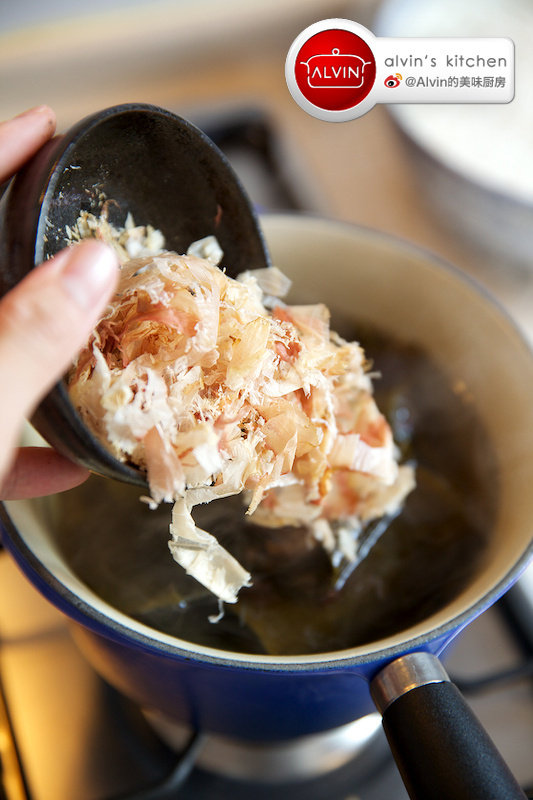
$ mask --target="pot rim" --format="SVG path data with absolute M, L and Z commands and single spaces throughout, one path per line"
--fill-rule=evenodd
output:
M 236 668 L 267 672 L 314 672 L 337 669 L 356 671 L 358 667 L 390 661 L 408 652 L 428 649 L 438 653 L 471 621 L 488 608 L 518 579 L 533 555 L 533 535 L 519 557 L 511 565 L 503 577 L 461 611 L 438 625 L 430 627 L 432 615 L 411 628 L 392 636 L 357 647 L 317 654 L 276 656 L 231 652 L 194 644 L 160 632 L 135 620 L 106 603 L 86 587 L 87 598 L 94 596 L 101 607 L 110 609 L 111 614 L 107 614 L 61 581 L 37 556 L 20 533 L 10 515 L 10 504 L 22 501 L 10 501 L 0 505 L 0 519 L 4 526 L 6 535 L 4 543 L 31 582 L 64 613 L 98 635 L 170 659 L 179 658 L 219 667 Z M 281 222 L 296 218 L 314 225 L 320 222 L 401 247 L 403 251 L 425 259 L 429 268 L 452 274 L 456 280 L 468 286 L 490 306 L 513 332 L 533 360 L 533 350 L 516 323 L 492 295 L 469 276 L 439 256 L 424 248 L 395 235 L 372 228 L 311 213 L 285 212 L 265 215 L 271 220 Z M 424 626 L 425 632 L 408 635 L 410 631 Z
M 436 650 L 430 646 L 436 642 L 438 655 L 463 628 L 500 598 L 525 569 L 533 552 L 533 542 L 501 580 L 479 599 L 453 618 L 427 632 L 398 641 L 401 633 L 369 644 L 343 650 L 309 655 L 269 656 L 225 651 L 194 644 L 160 632 L 131 618 L 98 598 L 100 604 L 110 608 L 114 616 L 107 615 L 63 583 L 37 557 L 18 531 L 5 502 L 0 507 L 0 519 L 7 537 L 2 537 L 4 544 L 26 576 L 42 594 L 66 615 L 98 635 L 160 656 L 197 661 L 219 667 L 234 668 L 272 672 L 317 672 L 334 669 L 353 670 L 374 663 L 387 662 L 407 653 L 419 650 Z M 88 597 L 94 593 L 87 589 Z

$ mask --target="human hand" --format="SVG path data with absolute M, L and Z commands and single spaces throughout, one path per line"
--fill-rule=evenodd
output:
M 87 470 L 71 462 L 50 448 L 40 447 L 16 448 L 24 421 L 29 417 L 40 400 L 63 374 L 85 342 L 115 288 L 118 277 L 117 259 L 111 249 L 96 241 L 89 241 L 64 250 L 32 271 L 0 301 L 0 499 L 10 499 L 43 495 L 65 490 L 82 482 L 88 475 Z M 55 133 L 55 113 L 46 106 L 41 106 L 0 124 L 0 183 L 10 178 Z

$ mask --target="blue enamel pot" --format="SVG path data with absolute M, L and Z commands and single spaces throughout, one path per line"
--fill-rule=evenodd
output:
M 261 220 L 273 261 L 293 280 L 292 299 L 302 303 L 325 302 L 334 318 L 377 323 L 383 332 L 422 346 L 445 373 L 466 385 L 493 446 L 498 462 L 497 511 L 487 550 L 477 571 L 458 595 L 429 617 L 393 636 L 348 650 L 301 656 L 268 656 L 226 652 L 176 639 L 141 624 L 110 606 L 83 584 L 57 547 L 45 500 L 6 502 L 3 512 L 4 542 L 24 572 L 41 592 L 75 622 L 76 639 L 89 661 L 106 680 L 140 704 L 197 728 L 237 738 L 260 741 L 281 740 L 333 729 L 378 709 L 383 713 L 386 731 L 411 797 L 524 797 L 503 763 L 437 660 L 459 631 L 506 592 L 527 565 L 532 551 L 533 508 L 533 358 L 522 335 L 497 305 L 469 280 L 428 253 L 380 233 L 333 221 L 300 215 L 272 215 Z M 484 793 L 489 779 L 492 793 Z

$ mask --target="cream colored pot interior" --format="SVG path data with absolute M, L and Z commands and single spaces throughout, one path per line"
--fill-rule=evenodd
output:
M 531 545 L 533 525 L 533 357 L 519 333 L 496 306 L 455 271 L 444 268 L 430 255 L 377 233 L 326 220 L 301 216 L 265 216 L 263 225 L 274 263 L 294 281 L 289 300 L 302 303 L 325 302 L 333 311 L 332 327 L 341 327 L 345 319 L 375 324 L 384 332 L 423 346 L 452 379 L 464 382 L 489 433 L 499 461 L 500 495 L 496 530 L 482 569 L 462 594 L 440 612 L 400 635 L 363 647 L 336 654 L 340 657 L 368 654 L 425 634 L 461 615 L 501 584 L 516 563 L 523 559 Z M 45 504 L 35 500 L 31 503 L 9 503 L 9 513 L 29 547 L 56 578 L 104 615 L 133 630 L 182 649 L 214 656 L 220 652 L 179 641 L 151 630 L 109 607 L 77 580 L 54 547 L 47 524 Z M 287 657 L 261 657 L 230 653 L 231 660 L 279 664 L 324 662 L 325 656 Z

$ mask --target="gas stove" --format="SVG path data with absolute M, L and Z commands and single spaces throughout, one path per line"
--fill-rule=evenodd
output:
M 327 733 L 267 745 L 238 742 L 182 728 L 147 710 L 139 709 L 103 681 L 81 655 L 66 619 L 43 599 L 19 572 L 9 555 L 0 554 L 0 672 L 3 706 L 0 710 L 0 749 L 4 800 L 215 800 L 272 800 L 323 800 L 408 800 L 385 739 L 377 713 Z M 526 641 L 518 638 L 506 604 L 500 603 L 469 626 L 447 659 L 447 665 L 523 786 L 533 783 L 530 754 L 533 743 L 533 698 L 530 685 L 531 659 L 526 657 Z

